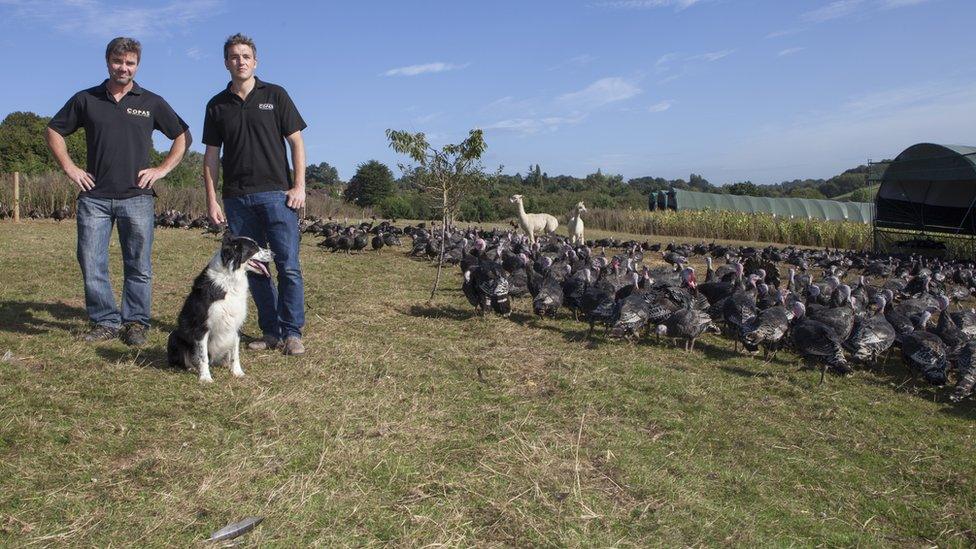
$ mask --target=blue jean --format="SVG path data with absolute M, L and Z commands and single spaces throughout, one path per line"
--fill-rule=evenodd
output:
M 297 211 L 288 207 L 284 191 L 270 191 L 223 199 L 228 223 L 231 233 L 255 239 L 261 247 L 268 247 L 272 250 L 277 271 L 277 288 L 270 278 L 248 271 L 249 286 L 258 310 L 258 322 L 264 336 L 281 339 L 292 336 L 301 337 L 301 331 L 305 323 L 304 286 L 299 260 L 299 232 Z
M 138 323 L 148 327 L 150 318 L 152 271 L 151 262 L 151 252 L 154 235 L 154 196 L 143 195 L 125 199 L 116 199 L 80 197 L 77 203 L 77 257 L 83 275 L 87 313 L 92 323 L 118 329 L 122 323 Z M 109 275 L 109 255 L 108 250 L 112 229 L 116 223 L 118 227 L 118 235 L 123 261 L 123 271 L 122 310 L 117 308 Z

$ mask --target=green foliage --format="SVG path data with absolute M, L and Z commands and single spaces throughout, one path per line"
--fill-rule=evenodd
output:
M 841 196 L 840 196 L 835 199 L 856 202 L 874 202 L 880 185 L 876 185 L 868 187 L 863 187 Z
M 398 195 L 391 195 L 384 198 L 379 205 L 379 210 L 381 215 L 386 218 L 393 219 L 415 219 L 414 211 L 410 204 L 404 196 Z
M 815 199 L 826 199 L 822 192 L 815 188 L 811 187 L 801 187 L 793 189 L 789 192 L 788 197 L 792 198 Z
M 392 171 L 384 164 L 375 160 L 370 160 L 359 165 L 356 172 L 346 188 L 344 198 L 348 201 L 360 206 L 371 206 L 380 204 L 385 199 L 394 193 L 395 186 Z
M 769 190 L 766 188 L 755 184 L 750 181 L 744 181 L 725 186 L 723 189 L 729 194 L 734 195 L 747 196 L 766 197 L 771 195 Z
M 50 117 L 43 117 L 31 112 L 12 112 L 0 124 L 0 173 L 19 172 L 26 174 L 38 174 L 61 169 L 47 147 L 45 136 Z M 80 130 L 65 139 L 69 155 L 77 165 L 84 167 L 86 160 L 86 147 L 84 130 Z
M 202 174 L 204 154 L 191 150 L 186 153 L 181 161 L 164 179 L 167 185 L 174 188 L 202 187 Z M 168 153 L 168 149 L 165 153 L 154 150 L 150 150 L 150 164 L 155 166 L 160 164 L 165 158 Z
M 468 198 L 468 193 L 491 185 L 480 163 L 480 159 L 487 146 L 481 129 L 471 130 L 467 138 L 460 143 L 444 145 L 441 149 L 436 149 L 429 144 L 424 134 L 388 129 L 386 134 L 391 146 L 396 152 L 407 155 L 418 165 L 410 172 L 415 185 L 421 190 L 438 196 L 442 220 L 449 222 L 457 217 L 462 199 Z
M 306 168 L 306 186 L 311 189 L 323 188 L 327 188 L 341 184 L 337 169 L 326 162 L 308 165 Z

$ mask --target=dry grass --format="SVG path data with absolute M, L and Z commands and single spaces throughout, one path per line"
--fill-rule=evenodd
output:
M 77 187 L 61 173 L 48 173 L 34 176 L 21 175 L 21 216 L 25 218 L 34 213 L 42 218 L 48 218 L 55 209 L 67 207 L 73 216 L 78 192 Z M 202 184 L 194 187 L 170 187 L 164 179 L 153 186 L 157 193 L 156 212 L 173 209 L 196 216 L 206 215 L 206 195 Z M 373 211 L 353 206 L 320 190 L 309 190 L 306 208 L 306 214 L 322 217 L 349 218 L 355 219 L 369 217 Z M 0 174 L 0 208 L 11 208 L 13 203 L 13 176 Z
M 604 230 L 656 236 L 675 236 L 712 239 L 716 238 L 740 240 L 773 242 L 796 245 L 864 250 L 872 246 L 872 226 L 862 223 L 796 219 L 770 215 L 728 211 L 686 210 L 677 211 L 671 210 L 656 211 L 616 209 L 612 210 L 594 209 L 583 216 L 587 226 Z
M 80 278 L 74 256 L 74 223 L 37 222 L 18 226 L 0 222 L 0 356 L 9 349 L 13 358 L 0 363 L 0 545 L 188 546 L 244 515 L 265 515 L 269 518 L 244 540 L 247 545 L 516 545 L 585 546 L 764 545 L 973 546 L 976 492 L 972 402 L 950 406 L 943 393 L 913 383 L 894 365 L 817 385 L 818 376 L 787 354 L 768 364 L 732 353 L 726 341 L 709 337 L 693 355 L 652 343 L 582 342 L 585 326 L 562 315 L 553 322 L 529 318 L 524 301 L 511 319 L 473 317 L 452 275 L 435 305 L 423 304 L 434 271 L 394 250 L 351 256 L 326 254 L 306 240 L 302 249 L 308 301 L 307 356 L 292 359 L 272 353 L 245 353 L 243 380 L 233 380 L 225 369 L 214 369 L 216 384 L 202 387 L 192 374 L 163 369 L 165 337 L 191 280 L 216 247 L 216 241 L 193 232 L 160 229 L 154 253 L 156 326 L 148 347 L 137 352 L 115 342 L 85 346 L 71 337 L 85 325 Z M 119 281 L 118 246 L 112 247 L 115 280 Z M 258 333 L 252 316 L 246 331 Z

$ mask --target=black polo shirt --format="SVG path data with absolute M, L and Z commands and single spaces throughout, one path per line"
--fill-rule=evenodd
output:
M 138 188 L 138 172 L 150 166 L 151 135 L 154 130 L 159 130 L 170 139 L 174 139 L 187 130 L 188 126 L 162 97 L 142 88 L 134 82 L 131 90 L 117 102 L 109 91 L 106 79 L 102 84 L 76 93 L 49 122 L 49 127 L 63 136 L 69 135 L 81 127 L 85 128 L 87 151 L 87 171 L 94 176 L 95 187 L 91 191 L 81 192 L 82 196 L 119 199 L 142 195 L 154 195 L 154 190 Z
M 207 103 L 202 142 L 208 146 L 223 147 L 222 165 L 223 171 L 223 187 L 222 194 L 224 198 L 237 197 L 258 192 L 289 189 L 293 183 L 286 153 L 285 137 L 303 129 L 307 126 L 286 91 L 278 85 L 263 82 L 255 78 L 255 86 L 244 101 L 231 91 L 231 83 Z

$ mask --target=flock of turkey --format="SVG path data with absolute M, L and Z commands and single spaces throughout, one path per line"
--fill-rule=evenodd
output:
M 940 387 L 956 377 L 950 399 L 957 402 L 971 395 L 976 384 L 976 309 L 962 307 L 976 291 L 973 264 L 905 256 L 880 255 L 866 252 L 698 244 L 666 245 L 609 238 L 573 245 L 559 236 L 541 237 L 533 245 L 513 230 L 464 228 L 446 232 L 445 261 L 461 268 L 463 294 L 479 313 L 511 314 L 513 298 L 530 300 L 533 314 L 552 319 L 564 306 L 574 318 L 589 324 L 588 339 L 599 324 L 609 339 L 669 338 L 682 341 L 686 351 L 692 351 L 698 338 L 706 333 L 723 334 L 750 353 L 762 351 L 765 359 L 786 346 L 821 366 L 821 383 L 827 370 L 843 376 L 853 371 L 852 362 L 867 364 L 886 362 L 896 347 L 909 371 Z M 423 225 L 400 228 L 390 221 L 350 224 L 309 216 L 300 221 L 301 233 L 323 238 L 317 245 L 331 252 L 357 253 L 401 245 L 401 236 L 411 236 L 410 257 L 438 258 L 442 234 Z M 216 234 L 224 230 L 203 216 L 195 217 L 169 209 L 157 215 L 156 226 L 204 230 Z M 688 258 L 704 258 L 705 271 L 703 282 Z M 54 219 L 66 219 L 71 212 L 57 212 Z M 664 264 L 651 268 L 659 257 Z
M 552 318 L 564 306 L 575 319 L 589 323 L 588 339 L 597 325 L 603 326 L 605 336 L 612 339 L 669 338 L 683 342 L 685 350 L 693 350 L 696 341 L 704 332 L 721 333 L 754 354 L 762 350 L 765 357 L 787 347 L 821 366 L 821 384 L 827 371 L 846 376 L 853 371 L 852 361 L 863 364 L 885 362 L 896 347 L 911 372 L 940 387 L 955 375 L 956 386 L 949 399 L 956 402 L 972 394 L 976 378 L 976 310 L 960 306 L 976 293 L 973 263 L 950 262 L 911 256 L 899 257 L 862 252 L 704 244 L 666 245 L 607 239 L 574 246 L 561 237 L 544 238 L 532 245 L 513 231 L 464 229 L 448 233 L 444 260 L 461 268 L 463 294 L 479 313 L 511 314 L 513 298 L 530 300 L 533 314 Z M 409 227 L 405 230 L 414 238 L 410 256 L 436 258 L 440 250 L 440 232 Z M 688 260 L 696 257 L 704 259 L 704 280 Z M 619 250 L 614 256 L 606 252 L 607 248 Z M 659 258 L 664 264 L 650 268 Z

